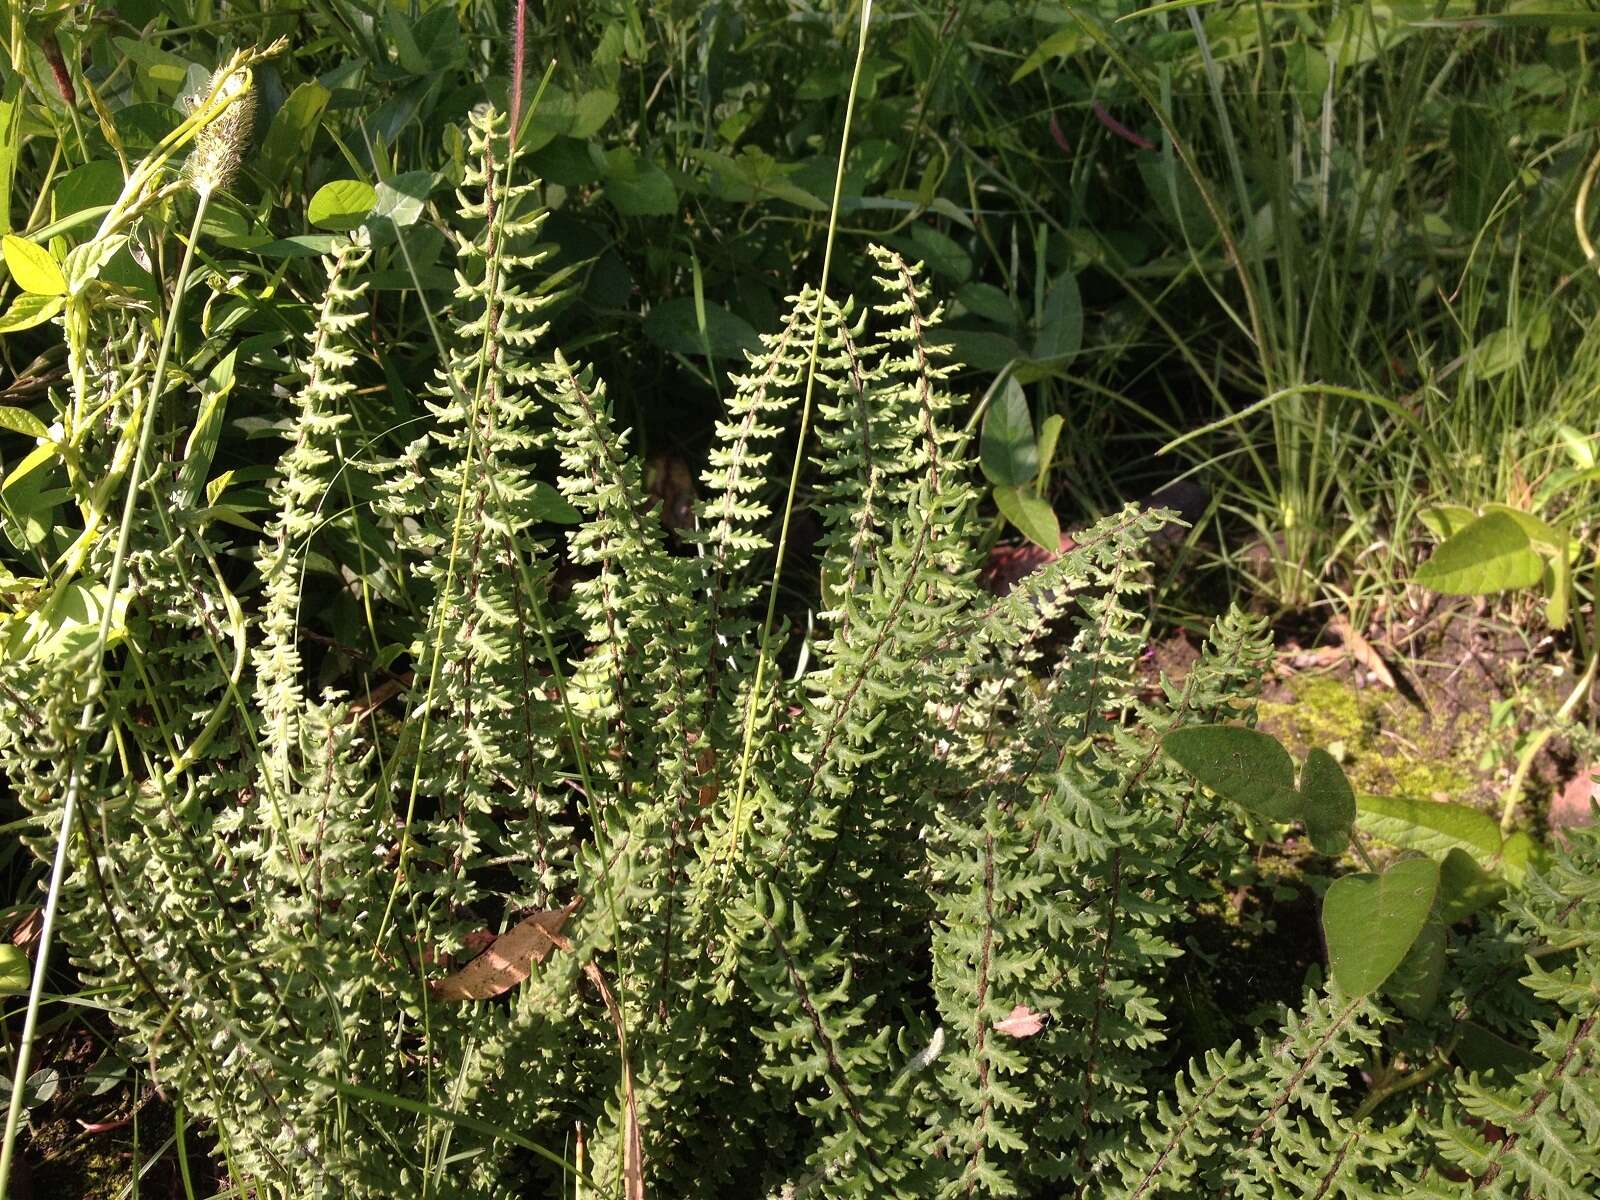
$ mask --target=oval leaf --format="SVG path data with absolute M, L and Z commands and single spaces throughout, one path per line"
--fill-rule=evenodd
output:
M 1396 863 L 1381 875 L 1363 874 L 1345 876 L 1335 881 L 1324 896 L 1323 927 L 1332 975 L 1341 988 L 1354 997 L 1366 996 L 1378 988 L 1399 968 L 1426 925 L 1438 889 L 1439 869 L 1432 859 L 1416 858 Z
M 1330 855 L 1341 855 L 1348 846 L 1350 828 L 1356 816 L 1356 801 L 1353 788 L 1337 760 L 1325 750 L 1318 748 L 1309 751 L 1301 774 L 1300 791 L 1304 805 L 1304 820 L 1310 840 L 1317 851 Z
M 1519 523 L 1503 512 L 1492 512 L 1477 519 L 1439 546 L 1431 558 L 1417 570 L 1415 582 L 1436 591 L 1451 595 L 1490 595 L 1537 585 L 1543 577 L 1543 562 L 1531 546 L 1527 533 Z
M 67 292 L 66 281 L 59 266 L 48 250 L 24 238 L 7 233 L 3 238 L 3 255 L 15 282 L 26 292 L 41 296 L 61 296 Z
M 1000 394 L 993 398 L 984 416 L 980 444 L 980 462 L 985 477 L 996 487 L 1021 487 L 1033 481 L 1039 471 L 1039 455 L 1028 404 L 1021 385 L 1013 378 L 1008 378 Z
M 1251 812 L 1276 821 L 1291 821 L 1302 816 L 1302 799 L 1294 789 L 1294 760 L 1276 739 L 1260 731 L 1237 726 L 1201 725 L 1171 731 L 1162 739 L 1162 747 L 1169 756 L 1207 788 Z
M 1360 829 L 1393 845 L 1431 855 L 1442 855 L 1455 846 L 1472 855 L 1481 865 L 1490 866 L 1501 853 L 1502 839 L 1497 823 L 1484 812 L 1460 804 L 1364 794 L 1359 799 Z
M 1052 553 L 1058 553 L 1061 545 L 1059 523 L 1054 511 L 1046 501 L 1034 494 L 1010 487 L 996 487 L 993 492 L 997 506 L 1006 519 L 1031 541 Z
M 50 433 L 45 424 L 27 410 L 10 406 L 0 406 L 0 427 L 40 440 L 50 440 Z
M 376 203 L 376 191 L 370 184 L 356 180 L 336 180 L 321 186 L 311 200 L 308 211 L 309 221 L 320 228 L 340 231 L 356 228 L 366 219 Z
M 21 291 L 14 299 L 10 307 L 0 318 L 0 333 L 14 333 L 39 325 L 53 318 L 64 307 L 64 299 L 61 295 L 51 296 L 39 295 Z

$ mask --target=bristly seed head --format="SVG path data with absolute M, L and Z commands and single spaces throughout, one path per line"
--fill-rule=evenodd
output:
M 189 181 L 198 194 L 205 196 L 226 188 L 235 176 L 251 134 L 255 104 L 255 95 L 252 78 L 249 71 L 236 71 L 224 82 L 216 97 L 229 103 L 198 135 L 187 165 Z M 194 107 L 211 95 L 211 84 L 189 102 Z

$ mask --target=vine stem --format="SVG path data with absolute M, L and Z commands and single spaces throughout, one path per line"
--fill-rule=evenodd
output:
M 872 9 L 872 0 L 863 0 L 860 17 L 857 51 L 847 99 L 822 264 L 817 291 L 812 341 L 807 365 L 800 423 L 772 572 L 755 671 L 745 713 L 739 769 L 728 842 L 726 870 L 733 871 L 746 818 L 747 793 L 757 714 L 765 673 L 771 658 L 771 643 L 781 572 L 787 549 L 796 494 L 805 459 L 805 445 L 810 425 L 827 291 L 836 236 L 852 122 L 865 55 Z
M 130 542 L 132 527 L 166 369 L 202 223 L 212 194 L 207 188 L 199 192 L 197 206 L 174 286 L 173 298 L 142 412 L 135 417 L 140 423 L 139 440 L 129 475 L 115 550 L 107 580 L 105 605 L 89 660 L 92 674 L 78 724 L 80 739 L 74 751 L 63 802 L 60 823 L 22 1033 L 20 1038 L 0 1156 L 0 1200 L 7 1196 L 17 1134 L 45 984 L 56 919 L 79 798 L 87 765 L 84 746 L 104 684 L 104 655 L 108 644 Z

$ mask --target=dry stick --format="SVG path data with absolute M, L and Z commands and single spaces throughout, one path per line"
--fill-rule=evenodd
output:
M 805 444 L 810 422 L 828 283 L 843 187 L 851 126 L 864 59 L 873 0 L 863 0 L 860 18 L 857 53 L 849 88 L 813 322 L 813 336 L 806 376 L 800 425 L 770 585 L 755 673 L 746 708 L 737 787 L 730 826 L 726 870 L 733 871 L 745 818 L 746 798 L 757 711 L 770 650 L 781 572 L 788 544 L 792 514 L 804 458 Z
M 160 345 L 141 421 L 139 440 L 129 477 L 117 542 L 107 581 L 106 602 L 90 657 L 92 674 L 79 722 L 82 739 L 87 737 L 104 682 L 103 658 L 107 646 L 130 541 L 137 496 L 141 486 L 165 372 L 202 222 L 212 193 L 208 189 L 199 194 L 196 212 L 174 287 L 174 301 Z M 70 769 L 34 969 L 0 1155 L 0 1200 L 6 1195 L 46 975 L 79 794 L 86 769 L 85 753 L 81 739 Z

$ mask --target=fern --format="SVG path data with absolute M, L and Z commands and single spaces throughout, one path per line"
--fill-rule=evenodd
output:
M 242 1187 L 277 1196 L 505 1196 L 570 1192 L 580 1133 L 590 1194 L 722 1195 L 1229 1196 L 1591 1195 L 1594 1182 L 1597 844 L 1591 836 L 1453 942 L 1443 1008 L 1413 1019 L 1313 981 L 1301 1006 L 1188 1064 L 1170 976 L 1196 912 L 1214 906 L 1246 848 L 1237 818 L 1162 757 L 1160 736 L 1185 724 L 1249 720 L 1271 650 L 1264 621 L 1225 614 L 1183 684 L 1146 679 L 1147 545 L 1171 515 L 1130 506 L 1075 535 L 1076 546 L 999 599 L 977 586 L 984 529 L 936 301 L 918 267 L 874 248 L 875 294 L 848 302 L 802 292 L 738 375 L 708 456 L 694 529 L 674 541 L 658 520 L 602 379 L 544 342 L 552 291 L 533 188 L 512 178 L 503 118 L 474 113 L 454 231 L 457 288 L 440 321 L 440 366 L 412 440 L 368 456 L 349 444 L 347 412 L 367 373 L 369 247 L 356 234 L 328 257 L 263 530 L 227 548 L 256 564 L 257 588 L 226 567 L 198 471 L 165 433 L 133 540 L 124 625 L 94 723 L 77 725 L 84 694 L 70 627 L 27 626 L 0 665 L 0 763 L 47 835 L 69 750 L 87 761 L 94 809 L 74 846 L 69 937 L 85 980 L 117 997 L 116 1019 L 160 1080 L 218 1132 Z M 360 581 L 396 647 L 363 670 L 312 654 L 300 614 L 324 586 L 340 523 L 327 498 L 355 475 L 394 551 Z M 778 630 L 758 697 L 759 606 L 812 338 L 817 337 L 818 461 L 806 479 L 819 531 L 811 624 Z M 437 986 L 531 909 L 573 913 L 552 951 L 505 997 L 461 1002 Z M 145 393 L 149 338 L 102 319 L 96 401 L 130 408 Z M 1479 1021 L 1526 1055 L 1521 1071 L 1461 1071 L 1458 1049 Z M 93 442 L 81 462 L 105 467 L 116 448 Z

